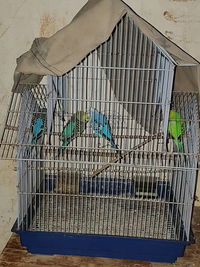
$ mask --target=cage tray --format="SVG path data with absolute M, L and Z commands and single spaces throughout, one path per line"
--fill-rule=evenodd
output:
M 176 261 L 177 257 L 183 257 L 185 246 L 189 244 L 189 242 L 185 242 L 166 240 L 154 239 L 140 238 L 120 237 L 97 235 L 73 234 L 54 232 L 19 231 L 13 226 L 13 231 L 19 234 L 22 246 L 26 246 L 30 253 L 51 255 L 55 254 L 64 255 L 71 255 L 84 256 L 113 258 L 126 259 L 130 259 L 157 262 L 161 262 L 172 263 Z
M 36 202 L 40 202 L 40 209 L 35 208 L 34 217 L 26 231 L 20 230 L 24 227 L 17 228 L 17 222 L 12 230 L 20 235 L 22 245 L 26 247 L 30 253 L 54 255 L 53 254 L 87 256 L 142 260 L 157 262 L 165 262 L 172 263 L 179 257 L 183 256 L 185 247 L 189 242 L 176 240 L 176 230 L 174 227 L 173 218 L 165 212 L 164 205 L 158 202 L 151 205 L 147 199 L 143 202 L 135 199 L 131 205 L 127 200 L 114 199 L 112 203 L 115 220 L 111 218 L 110 199 L 101 199 L 97 202 L 93 197 L 77 196 L 68 196 L 64 197 L 54 196 L 46 196 Z M 78 205 L 82 205 L 83 214 L 78 213 L 78 209 L 73 209 Z M 133 223 L 131 231 L 128 218 L 132 218 Z M 60 200 L 63 204 L 63 210 L 57 209 L 60 205 Z M 103 220 L 102 213 L 107 215 L 107 221 Z M 99 213 L 95 214 L 94 203 Z M 125 207 L 129 204 L 129 212 Z M 63 201 L 66 201 L 66 206 Z M 159 226 L 161 222 L 162 227 Z

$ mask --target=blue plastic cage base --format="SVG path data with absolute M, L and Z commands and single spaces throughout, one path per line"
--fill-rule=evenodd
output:
M 135 237 L 133 232 L 131 237 L 127 226 L 123 229 L 127 231 L 126 236 L 114 236 L 108 233 L 104 234 L 103 232 L 97 235 L 92 234 L 81 234 L 76 232 L 79 226 L 76 216 L 71 218 L 70 213 L 66 216 L 65 221 L 68 225 L 73 225 L 74 233 L 55 232 L 53 228 L 53 224 L 49 224 L 49 228 L 48 232 L 44 230 L 48 219 L 53 217 L 53 213 L 56 208 L 53 204 L 58 203 L 53 200 L 53 195 L 47 199 L 44 197 L 35 201 L 43 207 L 42 203 L 44 202 L 46 208 L 47 200 L 51 203 L 51 210 L 52 214 L 44 215 L 44 223 L 41 224 L 37 213 L 38 207 L 29 209 L 21 224 L 18 228 L 17 222 L 11 231 L 18 233 L 20 237 L 22 245 L 26 247 L 29 252 L 35 254 L 44 254 L 51 255 L 55 254 L 97 257 L 102 257 L 148 261 L 155 262 L 172 263 L 176 261 L 177 257 L 182 257 L 186 246 L 192 242 L 180 241 L 176 241 L 177 231 L 179 228 L 179 236 L 186 239 L 184 232 L 184 227 L 181 219 L 175 221 L 173 216 L 165 218 L 164 209 L 162 214 L 165 223 L 161 229 L 157 231 L 155 237 Z M 122 179 L 116 183 L 114 179 L 110 181 L 98 179 L 96 184 L 85 178 L 80 179 L 80 190 L 79 195 L 84 194 L 91 195 L 96 192 L 109 194 L 117 195 L 122 192 L 128 196 L 134 196 L 139 189 L 136 184 L 130 182 L 126 188 Z M 155 193 L 155 198 L 170 199 L 173 197 L 173 192 L 170 188 L 169 183 L 163 183 L 152 184 L 151 191 Z M 142 226 L 143 218 L 138 214 L 134 214 L 138 219 L 139 222 Z M 149 217 L 148 201 L 146 207 L 143 211 Z M 91 210 L 87 210 L 90 218 L 94 217 L 92 207 Z M 157 216 L 162 216 L 158 213 L 154 218 L 154 225 L 157 225 Z M 117 205 L 120 215 L 125 209 L 120 209 L 120 205 Z M 129 205 L 130 212 L 134 213 L 134 208 Z M 151 225 L 146 224 L 146 228 L 150 229 Z M 61 225 L 57 225 L 58 229 L 62 229 Z M 52 181 L 51 187 L 53 191 L 54 186 Z M 97 223 L 103 223 L 99 219 Z M 84 225 L 86 231 L 88 225 Z M 156 209 L 156 202 L 153 208 Z M 44 211 L 40 210 L 41 215 Z M 21 230 L 22 229 L 27 229 L 27 231 Z M 151 216 L 148 220 L 151 221 Z M 141 227 L 140 232 L 143 232 Z M 148 193 L 146 197 L 148 198 Z M 139 202 L 138 207 L 139 210 Z
M 94 257 L 101 257 L 125 259 L 139 260 L 155 262 L 159 262 L 172 263 L 176 261 L 177 257 L 182 257 L 186 246 L 191 243 L 187 242 L 155 239 L 121 237 L 97 235 L 73 234 L 54 232 L 18 231 L 14 227 L 12 231 L 17 233 L 20 237 L 22 246 L 27 247 L 28 252 L 35 254 L 44 254 L 51 255 L 55 254 L 66 255 L 87 256 Z

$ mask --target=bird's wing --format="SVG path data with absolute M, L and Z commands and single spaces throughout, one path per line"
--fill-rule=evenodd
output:
M 82 134 L 86 128 L 87 122 L 89 121 L 85 121 L 81 120 L 82 121 L 77 120 L 76 123 L 76 128 L 77 134 Z
M 174 137 L 178 138 L 182 135 L 181 122 L 180 121 L 176 121 L 175 123 L 174 130 Z
M 98 127 L 93 127 L 93 133 L 95 134 L 100 138 L 104 137 L 103 136 L 102 129 Z
M 106 116 L 99 112 L 95 109 L 92 113 L 92 116 L 93 120 L 97 122 L 98 124 L 103 125 L 105 124 L 106 120 Z
M 97 135 L 100 138 L 104 136 L 102 136 L 103 132 L 103 125 L 101 124 L 99 118 L 101 117 L 97 114 L 99 114 L 96 110 L 95 112 L 91 112 L 90 115 L 90 123 L 92 127 L 93 131 L 93 133 Z
M 75 125 L 75 121 L 71 121 L 71 119 L 66 125 L 63 130 L 62 135 L 62 139 L 65 139 L 70 138 L 74 135 Z
M 118 149 L 118 146 L 116 145 L 111 132 L 111 128 L 109 124 L 108 123 L 105 127 L 104 125 L 104 129 L 103 133 L 104 137 L 108 140 L 112 148 Z
M 33 136 L 37 136 L 40 132 L 42 128 L 43 122 L 39 117 L 35 122 L 35 123 L 33 127 Z
M 108 125 L 108 121 L 107 124 L 104 124 L 103 129 L 103 134 L 107 139 L 111 140 L 112 139 L 111 128 L 109 124 Z
M 104 137 L 109 141 L 111 141 L 112 137 L 111 130 L 111 128 L 108 121 L 106 116 L 96 110 L 94 110 L 91 114 L 91 122 L 93 129 L 94 133 L 100 137 Z

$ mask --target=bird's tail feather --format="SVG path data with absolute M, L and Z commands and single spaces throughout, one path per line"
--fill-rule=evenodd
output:
M 31 141 L 31 144 L 34 145 L 36 144 L 36 138 L 33 137 Z
M 174 142 L 176 145 L 179 153 L 180 151 L 182 154 L 183 150 L 183 145 L 182 141 L 178 140 L 180 139 L 175 139 Z
M 118 144 L 117 146 L 112 138 L 110 141 L 110 143 L 111 147 L 115 149 L 119 149 L 118 146 Z
M 59 147 L 58 150 L 57 155 L 57 157 L 58 159 L 63 150 L 63 147 Z
M 63 142 L 61 147 L 58 148 L 57 158 L 58 158 L 65 148 L 65 147 L 69 145 L 70 142 L 66 141 L 64 142 Z
M 110 141 L 110 143 L 112 148 L 114 148 L 118 154 L 119 155 L 121 156 L 121 152 L 118 146 L 119 145 L 116 145 L 113 139 Z

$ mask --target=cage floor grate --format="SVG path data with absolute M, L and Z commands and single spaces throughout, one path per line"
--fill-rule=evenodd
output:
M 115 198 L 111 199 L 105 198 L 100 198 L 68 196 L 43 196 L 39 201 L 39 206 L 33 219 L 29 227 L 29 230 L 34 231 L 40 231 L 61 232 L 85 234 L 113 235 L 120 236 L 155 238 L 176 240 L 176 236 L 169 208 L 164 203 L 134 200 L 122 200 Z

